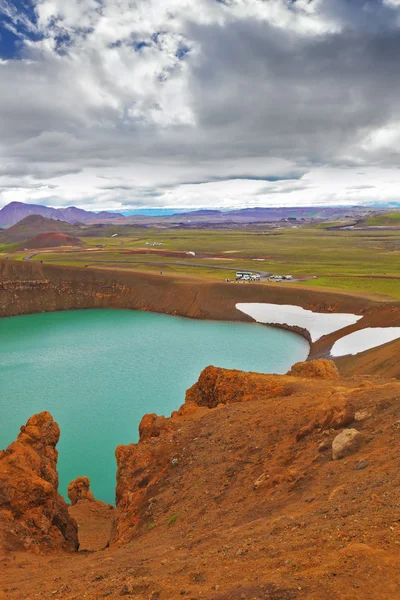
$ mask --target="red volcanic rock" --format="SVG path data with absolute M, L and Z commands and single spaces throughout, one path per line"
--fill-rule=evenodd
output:
M 78 549 L 77 525 L 69 515 L 67 505 L 58 493 L 57 452 L 56 447 L 60 433 L 59 428 L 49 412 L 45 411 L 31 417 L 21 429 L 17 439 L 4 451 L 0 453 L 0 519 L 5 535 L 5 545 L 9 548 L 24 548 L 38 552 L 42 549 L 61 549 L 74 550 Z
M 118 446 L 115 452 L 117 463 L 117 480 L 116 495 L 117 513 L 114 520 L 111 541 L 120 543 L 130 538 L 131 534 L 140 524 L 142 515 L 143 501 L 147 494 L 149 489 L 156 485 L 168 468 L 173 468 L 172 455 L 174 446 L 173 439 L 163 437 L 161 445 L 157 442 L 162 438 L 147 439 L 136 444 L 122 445 Z
M 139 427 L 140 440 L 138 444 L 121 445 L 116 448 L 117 472 L 116 505 L 117 509 L 114 520 L 111 542 L 119 545 L 130 539 L 135 531 L 139 530 L 143 521 L 145 500 L 157 487 L 159 483 L 169 472 L 179 470 L 181 453 L 176 444 L 176 437 L 179 433 L 180 423 L 195 422 L 218 405 L 233 404 L 250 401 L 256 397 L 262 400 L 272 399 L 293 393 L 287 384 L 288 378 L 274 375 L 264 375 L 208 366 L 200 375 L 198 382 L 187 391 L 185 403 L 178 411 L 174 411 L 169 419 L 152 414 L 144 415 Z
M 228 404 L 245 401 L 253 398 L 255 392 L 257 392 L 265 398 L 272 398 L 277 396 L 284 395 L 285 391 L 284 383 L 281 377 L 270 375 L 266 375 L 261 378 L 256 375 L 250 378 L 251 385 L 243 385 L 245 381 L 249 382 L 249 374 L 241 371 L 218 368 L 210 365 L 201 372 L 198 382 L 187 390 L 185 404 L 193 403 L 199 406 L 210 408 L 214 408 L 219 404 Z
M 78 238 L 71 236 L 67 234 L 56 232 L 51 232 L 49 233 L 42 233 L 36 236 L 28 241 L 24 242 L 21 246 L 28 249 L 46 248 L 62 246 L 75 246 L 79 247 L 83 246 L 83 242 Z
M 319 475 L 321 466 L 332 459 L 322 451 L 331 447 L 333 431 L 351 424 L 360 408 L 370 413 L 378 394 L 375 388 L 373 398 L 363 380 L 356 381 L 317 376 L 313 378 L 251 373 L 208 367 L 201 374 L 197 383 L 187 391 L 185 404 L 168 419 L 147 414 L 140 424 L 140 443 L 117 447 L 116 451 L 117 467 L 116 507 L 110 546 L 122 546 L 148 534 L 155 528 L 157 541 L 177 522 L 177 537 L 172 546 L 187 535 L 189 539 L 208 539 L 213 518 L 216 535 L 231 527 L 237 528 L 238 524 L 266 518 L 273 505 L 278 516 L 292 514 L 291 502 L 296 495 L 301 496 L 301 507 L 315 497 L 319 497 L 324 508 L 326 501 L 325 489 L 330 468 L 327 464 L 325 475 Z M 383 381 L 379 388 L 381 406 L 388 407 L 392 401 L 395 414 L 400 383 Z M 320 372 L 321 360 L 303 366 L 307 373 Z M 241 503 L 248 503 L 241 520 L 236 514 Z M 252 499 L 251 494 L 258 490 L 262 494 Z M 261 511 L 259 501 L 266 503 Z M 324 372 L 329 372 L 330 362 Z M 232 513 L 232 521 L 226 522 Z
M 144 415 L 139 425 L 139 436 L 141 441 L 155 437 L 159 437 L 161 432 L 168 428 L 169 422 L 164 416 L 158 416 L 154 413 Z
M 81 476 L 70 482 L 68 486 L 68 497 L 72 505 L 74 505 L 81 500 L 85 499 L 86 500 L 95 501 L 94 496 L 90 488 L 90 479 L 85 476 Z
M 193 418 L 197 419 L 219 405 L 244 402 L 251 400 L 256 396 L 264 400 L 286 395 L 289 391 L 286 385 L 286 379 L 281 376 L 247 373 L 210 366 L 203 370 L 197 383 L 187 390 L 185 404 L 168 419 L 152 414 L 144 415 L 139 427 L 140 440 L 138 444 L 121 445 L 116 448 L 117 472 L 116 503 L 117 509 L 114 521 L 111 542 L 120 544 L 131 538 L 133 532 L 139 528 L 143 519 L 143 501 L 158 484 L 165 474 L 179 466 L 180 462 L 180 454 L 175 443 L 178 424 Z
M 287 374 L 293 376 L 309 378 L 313 378 L 316 377 L 324 379 L 335 379 L 339 378 L 339 373 L 334 361 L 323 359 L 317 359 L 306 362 L 299 362 L 295 364 Z

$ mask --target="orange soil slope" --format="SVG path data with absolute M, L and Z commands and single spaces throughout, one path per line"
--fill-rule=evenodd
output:
M 61 598 L 65 600 L 130 597 L 136 600 L 175 600 L 182 597 L 194 600 L 324 600 L 327 596 L 344 600 L 387 600 L 400 598 L 399 543 L 400 476 L 398 466 L 400 442 L 400 382 L 396 380 L 340 377 L 333 364 L 313 362 L 295 366 L 287 377 L 206 368 L 197 383 L 187 392 L 186 403 L 168 419 L 147 414 L 140 425 L 141 442 L 118 448 L 117 501 L 111 547 L 91 555 L 85 552 L 55 556 L 9 553 L 2 558 L 7 598 L 38 600 Z M 342 445 L 343 458 L 333 461 L 331 444 L 340 433 L 357 430 L 357 444 Z

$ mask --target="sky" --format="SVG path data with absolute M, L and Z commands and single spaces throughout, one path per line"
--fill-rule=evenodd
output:
M 59 207 L 74 205 L 93 210 L 152 207 L 201 208 L 226 208 L 256 206 L 286 206 L 382 204 L 400 201 L 400 0 L 0 0 L 0 208 L 13 200 Z

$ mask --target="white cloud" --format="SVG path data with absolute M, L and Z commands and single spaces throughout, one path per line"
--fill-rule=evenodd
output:
M 400 7 L 400 0 L 384 0 L 384 3 L 389 6 L 396 7 Z
M 400 47 L 400 34 L 397 28 L 398 1 L 349 3 L 345 0 L 224 0 L 80 0 L 36 0 L 34 16 L 16 11 L 14 4 L 0 0 L 0 11 L 23 42 L 21 58 L 0 60 L 0 205 L 15 199 L 34 202 L 72 203 L 109 208 L 144 202 L 166 206 L 205 206 L 350 203 L 397 199 L 400 123 L 399 87 L 397 57 Z M 366 175 L 358 177 L 359 164 Z

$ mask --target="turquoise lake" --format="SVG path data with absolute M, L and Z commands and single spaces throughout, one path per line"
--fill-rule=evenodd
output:
M 0 448 L 4 448 L 17 437 L 20 427 L 35 413 L 48 409 L 60 426 L 59 463 L 60 492 L 65 496 L 68 482 L 80 475 L 89 475 L 95 497 L 109 503 L 114 503 L 115 477 L 116 469 L 114 451 L 118 444 L 126 444 L 138 441 L 138 424 L 144 414 L 153 412 L 167 416 L 184 403 L 186 389 L 196 382 L 201 370 L 208 365 L 260 372 L 285 373 L 294 362 L 306 359 L 309 347 L 305 340 L 289 332 L 253 323 L 202 321 L 143 312 L 123 310 L 81 310 L 75 311 L 30 315 L 0 319 Z

